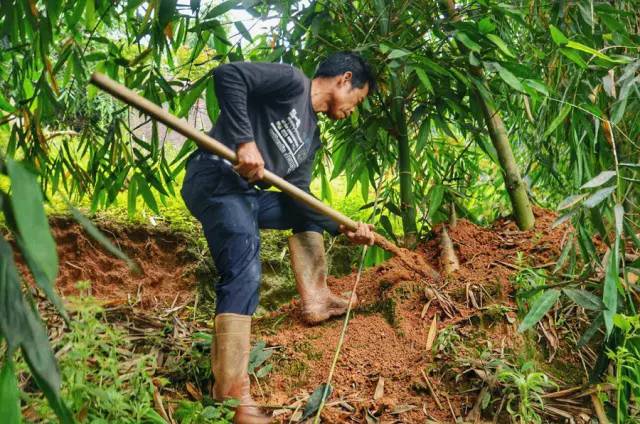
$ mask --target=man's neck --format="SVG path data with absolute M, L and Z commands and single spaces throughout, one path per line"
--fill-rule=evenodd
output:
M 325 78 L 314 78 L 311 82 L 311 98 L 313 110 L 317 113 L 328 112 L 331 93 L 328 82 Z

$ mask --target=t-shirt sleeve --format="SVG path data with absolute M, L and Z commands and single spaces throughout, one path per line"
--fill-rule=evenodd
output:
M 251 141 L 255 139 L 248 113 L 248 99 L 253 97 L 259 101 L 262 97 L 265 102 L 300 95 L 304 90 L 304 77 L 301 72 L 289 65 L 268 63 L 235 62 L 222 65 L 215 69 L 213 73 L 216 93 L 220 109 L 220 114 L 219 118 L 224 124 L 228 143 L 237 144 Z

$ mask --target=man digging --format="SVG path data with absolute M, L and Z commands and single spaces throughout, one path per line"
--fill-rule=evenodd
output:
M 181 194 L 189 210 L 201 223 L 220 278 L 215 286 L 216 298 L 215 332 L 211 352 L 214 380 L 213 397 L 220 401 L 231 398 L 239 400 L 234 419 L 235 423 L 267 423 L 272 420 L 260 411 L 250 394 L 250 382 L 247 370 L 250 348 L 251 317 L 258 305 L 261 274 L 259 229 L 294 230 L 289 242 L 292 267 L 301 301 L 303 319 L 311 325 L 346 313 L 348 300 L 333 294 L 326 285 L 327 273 L 323 237 L 323 230 L 335 235 L 342 232 L 354 243 L 373 245 L 374 233 L 369 225 L 359 222 L 357 231 L 349 231 L 280 192 L 267 191 L 261 182 L 266 168 L 308 193 L 315 155 L 321 144 L 316 114 L 323 113 L 335 120 L 347 118 L 375 86 L 375 80 L 367 63 L 358 55 L 346 51 L 332 55 L 320 64 L 312 81 L 300 71 L 288 65 L 267 63 L 232 63 L 223 65 L 214 70 L 214 78 L 220 113 L 210 135 L 236 152 L 238 160 L 236 166 L 217 156 L 199 149 L 189 157 Z

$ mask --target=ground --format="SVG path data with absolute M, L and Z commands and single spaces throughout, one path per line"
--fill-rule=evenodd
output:
M 551 392 L 583 384 L 585 362 L 591 360 L 588 352 L 575 354 L 575 333 L 580 331 L 579 324 L 562 334 L 550 334 L 551 320 L 563 319 L 560 306 L 539 323 L 537 331 L 517 332 L 522 312 L 516 298 L 520 277 L 525 269 L 536 275 L 552 272 L 569 228 L 566 224 L 552 229 L 554 213 L 536 210 L 536 228 L 522 232 L 508 219 L 502 219 L 487 229 L 462 220 L 448 230 L 460 263 L 460 270 L 438 281 L 420 276 L 395 258 L 365 270 L 357 288 L 358 300 L 331 383 L 334 390 L 322 414 L 324 422 L 444 422 L 492 420 L 509 423 L 508 409 L 517 409 L 522 393 L 506 371 L 528 376 L 524 363 L 532 363 L 551 380 L 546 390 Z M 108 321 L 124 323 L 136 350 L 158 354 L 156 374 L 169 379 L 160 389 L 170 417 L 173 402 L 181 398 L 200 400 L 208 387 L 206 356 L 193 352 L 207 346 L 193 342 L 195 333 L 207 334 L 212 327 L 211 303 L 203 289 L 215 277 L 208 270 L 206 251 L 187 236 L 175 232 L 103 225 L 102 230 L 140 266 L 138 272 L 130 271 L 122 262 L 108 254 L 76 224 L 67 218 L 51 219 L 60 259 L 59 291 L 66 297 L 91 294 L 101 301 Z M 267 343 L 263 350 L 273 352 L 266 375 L 255 379 L 252 388 L 256 401 L 270 406 L 281 422 L 298 421 L 311 393 L 327 379 L 344 320 L 338 318 L 314 327 L 303 324 L 298 314 L 298 301 L 294 297 L 270 312 L 263 312 L 254 322 L 254 337 Z M 548 397 L 542 422 L 562 422 L 563 413 L 574 416 L 578 422 L 592 413 L 582 398 Z M 419 255 L 435 268 L 440 270 L 440 229 L 436 227 L 431 238 L 418 248 Z M 352 291 L 357 275 L 356 271 L 342 277 L 330 277 L 329 284 L 335 292 L 343 293 Z M 76 282 L 80 280 L 91 281 L 90 291 Z M 284 282 L 289 287 L 281 293 L 292 293 L 292 282 Z M 164 337 L 159 346 L 153 346 L 158 337 Z

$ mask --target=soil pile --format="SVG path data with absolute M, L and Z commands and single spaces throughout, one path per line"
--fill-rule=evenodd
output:
M 448 230 L 460 263 L 460 270 L 439 282 L 422 278 L 396 258 L 364 271 L 357 292 L 359 302 L 350 323 L 332 383 L 334 391 L 322 416 L 328 422 L 424 422 L 430 419 L 441 422 L 453 422 L 479 412 L 472 412 L 482 385 L 480 363 L 483 357 L 501 358 L 522 348 L 523 336 L 517 332 L 516 311 L 512 278 L 520 266 L 544 268 L 554 265 L 568 229 L 565 225 L 550 229 L 556 215 L 537 209 L 536 228 L 522 233 L 510 220 L 497 221 L 491 228 L 482 228 L 463 220 Z M 296 302 L 255 324 L 258 331 L 268 344 L 278 348 L 274 369 L 262 387 L 254 387 L 257 400 L 264 404 L 303 406 L 309 393 L 326 381 L 343 324 L 341 318 L 310 328 L 299 319 Z M 440 270 L 440 241 L 436 238 L 419 247 L 419 252 L 436 269 Z M 354 273 L 339 279 L 329 278 L 329 286 L 336 292 L 349 292 L 357 278 Z M 283 422 L 298 418 L 301 410 L 282 409 L 275 412 Z M 568 351 L 572 358 L 566 366 L 578 360 Z

